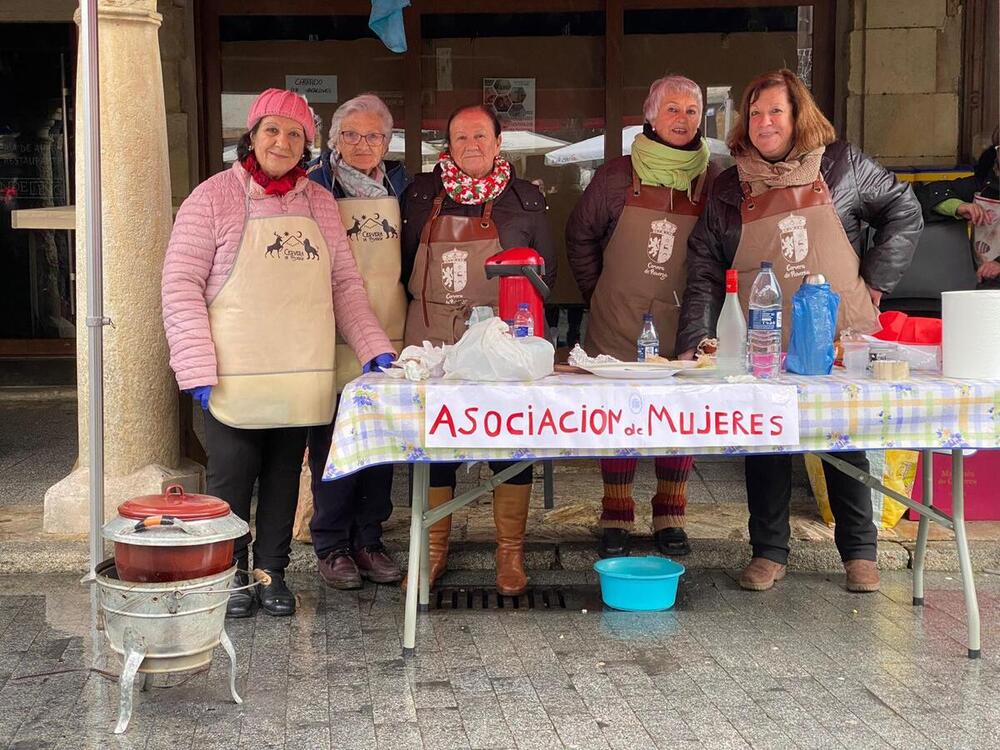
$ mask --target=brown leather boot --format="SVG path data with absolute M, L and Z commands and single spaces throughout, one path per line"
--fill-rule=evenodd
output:
M 433 588 L 437 579 L 446 569 L 449 540 L 452 523 L 452 516 L 448 515 L 431 526 L 428 531 L 429 561 L 429 587 Z M 453 499 L 453 489 L 449 487 L 430 487 L 428 491 L 428 508 L 432 509 L 440 506 Z M 402 580 L 401 588 L 405 593 L 407 586 L 408 576 Z
M 754 557 L 743 571 L 740 577 L 739 584 L 743 589 L 755 591 L 764 591 L 772 588 L 775 582 L 782 579 L 786 573 L 786 565 L 778 563 L 764 557 Z
M 526 590 L 528 580 L 524 570 L 524 540 L 531 490 L 531 485 L 521 485 L 501 484 L 494 489 L 494 498 L 493 507 L 496 530 L 497 547 L 496 554 L 496 587 L 499 594 L 512 596 L 517 596 Z
M 851 592 L 862 593 L 869 593 L 878 591 L 880 586 L 880 576 L 876 562 L 863 559 L 844 560 L 844 565 L 846 573 L 846 589 Z

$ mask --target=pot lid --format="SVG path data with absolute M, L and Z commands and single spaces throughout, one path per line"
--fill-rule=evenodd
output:
M 233 513 L 227 503 L 213 496 L 186 493 L 180 485 L 170 485 L 163 494 L 137 497 L 123 503 L 118 507 L 118 515 L 103 526 L 102 535 L 108 540 L 132 545 L 166 547 L 200 545 L 235 539 L 249 532 L 248 524 Z
M 167 516 L 184 521 L 198 521 L 224 517 L 230 513 L 230 507 L 225 501 L 210 495 L 186 493 L 180 484 L 169 485 L 163 494 L 140 496 L 127 501 L 118 506 L 118 513 L 126 519 L 141 520 L 155 516 Z

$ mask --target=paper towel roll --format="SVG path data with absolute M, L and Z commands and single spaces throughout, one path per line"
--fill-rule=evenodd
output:
M 943 374 L 947 377 L 975 379 L 1000 379 L 1000 290 L 942 292 L 942 326 Z

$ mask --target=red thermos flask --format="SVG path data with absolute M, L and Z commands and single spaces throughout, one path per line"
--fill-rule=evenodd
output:
M 543 258 L 533 249 L 521 247 L 505 250 L 487 259 L 485 265 L 487 279 L 499 278 L 499 315 L 502 320 L 513 320 L 520 303 L 528 302 L 534 323 L 533 335 L 545 338 L 546 325 L 544 311 L 544 301 L 550 292 L 542 277 L 545 271 Z

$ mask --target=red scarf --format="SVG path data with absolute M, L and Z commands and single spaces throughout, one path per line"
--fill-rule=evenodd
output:
M 264 194 L 282 196 L 289 192 L 296 184 L 298 179 L 305 176 L 306 172 L 302 167 L 297 165 L 279 178 L 272 178 L 265 173 L 257 162 L 254 154 L 250 153 L 241 163 L 243 167 L 257 184 L 264 188 Z
M 447 194 L 454 202 L 465 205 L 480 205 L 496 199 L 506 188 L 512 176 L 511 164 L 500 156 L 495 159 L 493 170 L 483 178 L 474 178 L 460 170 L 446 149 L 438 156 L 443 186 Z

